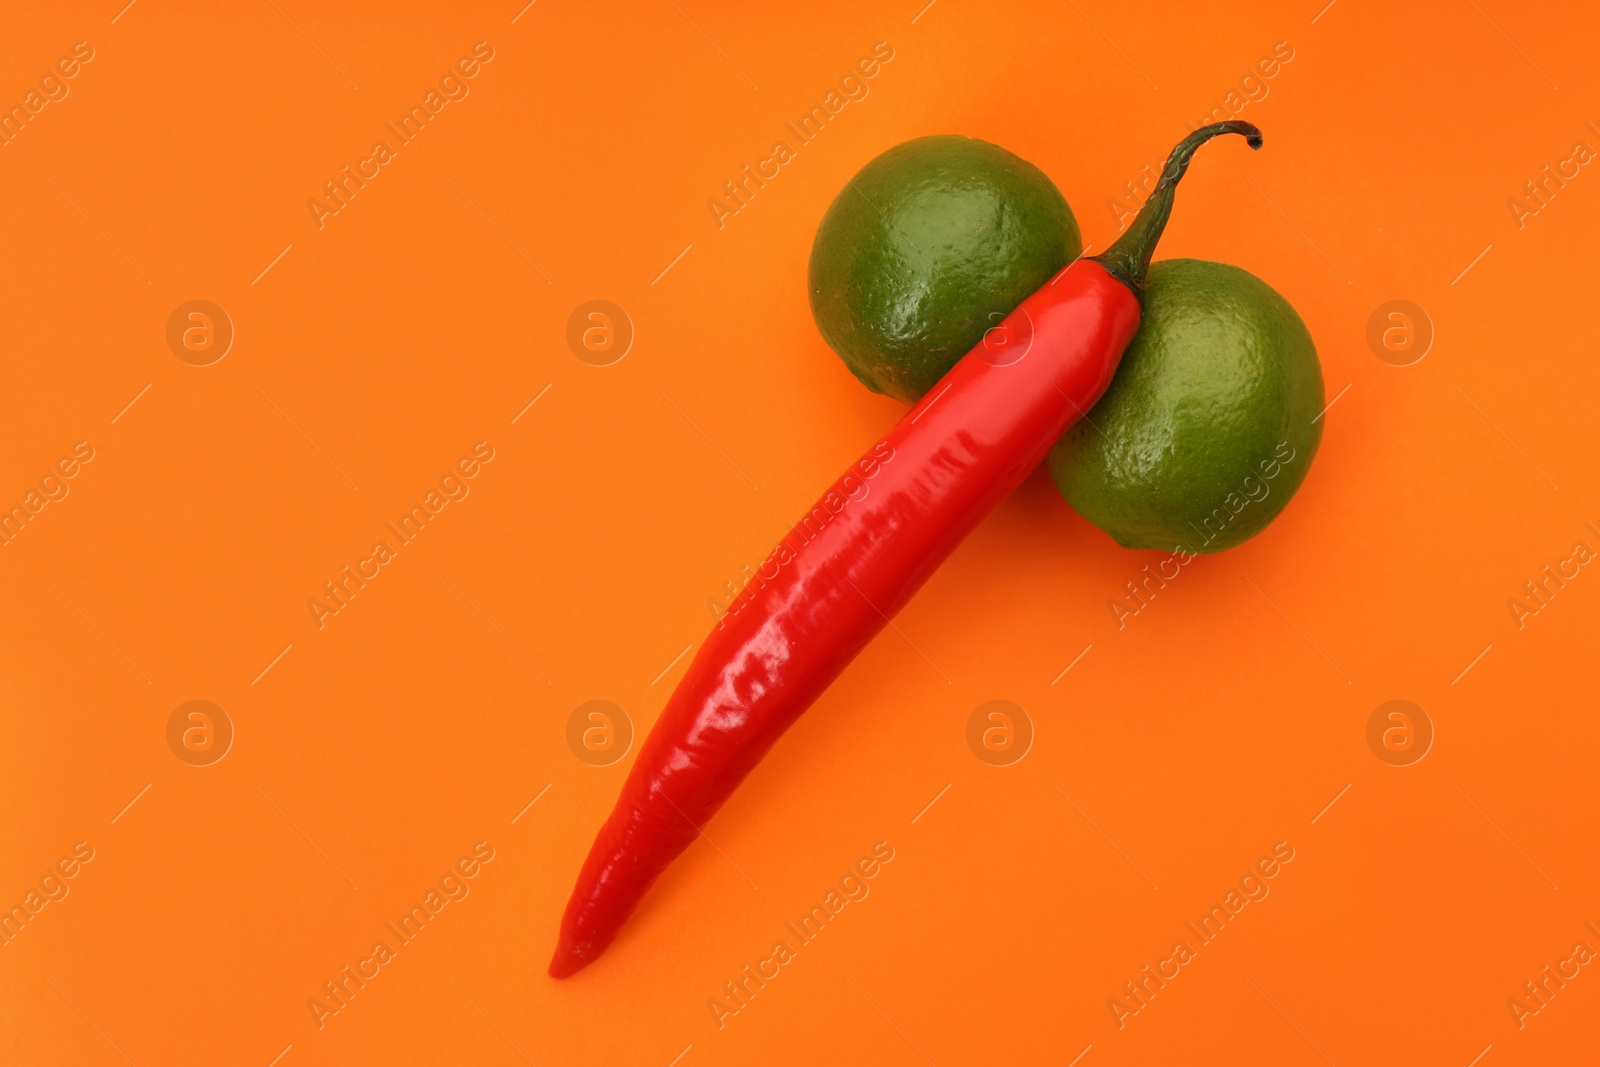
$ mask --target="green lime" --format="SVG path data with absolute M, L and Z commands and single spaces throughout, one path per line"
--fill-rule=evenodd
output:
M 1148 272 L 1142 322 L 1105 395 L 1054 447 L 1048 463 L 1057 487 L 1076 511 L 1128 548 L 1209 553 L 1238 545 L 1266 527 L 1286 505 L 1306 475 L 1319 444 L 1324 391 L 1319 361 L 1309 332 L 1291 305 L 1265 282 L 1238 267 L 1199 260 L 1179 259 L 1154 263 Z
M 809 264 L 810 299 L 815 320 L 825 340 L 868 388 L 909 402 L 917 400 L 981 340 L 983 334 L 1081 252 L 1081 236 L 1069 206 L 1050 179 L 1041 170 L 997 145 L 966 136 L 940 135 L 907 141 L 875 157 L 839 192 L 818 228 Z

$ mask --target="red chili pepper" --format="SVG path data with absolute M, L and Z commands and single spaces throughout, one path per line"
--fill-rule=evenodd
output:
M 549 974 L 560 979 L 576 972 L 601 955 L 663 869 L 685 849 L 755 765 L 981 520 L 1034 470 L 1061 434 L 1101 397 L 1139 324 L 1144 274 L 1172 206 L 1174 189 L 1197 146 L 1222 133 L 1242 133 L 1258 149 L 1262 136 L 1252 124 L 1234 121 L 1201 127 L 1175 147 L 1155 190 L 1125 234 L 1102 256 L 1076 261 L 1024 301 L 840 479 L 778 544 L 701 647 L 643 746 L 613 813 L 597 836 L 569 901 Z

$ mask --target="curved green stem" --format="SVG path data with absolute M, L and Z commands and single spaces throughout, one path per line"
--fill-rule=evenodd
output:
M 1260 131 L 1251 122 L 1229 121 L 1201 127 L 1182 140 L 1171 152 L 1155 189 L 1141 208 L 1132 224 L 1103 254 L 1092 258 L 1142 299 L 1145 276 L 1157 243 L 1161 236 L 1171 211 L 1176 187 L 1198 147 L 1216 136 L 1227 133 L 1244 135 L 1252 149 L 1259 149 L 1263 143 Z

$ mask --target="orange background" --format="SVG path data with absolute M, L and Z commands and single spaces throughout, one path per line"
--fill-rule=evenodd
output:
M 13 11 L 0 42 L 0 101 L 19 100 L 79 39 L 96 54 L 0 155 L 4 216 L 0 501 L 16 504 L 81 439 L 96 455 L 1 554 L 0 899 L 16 902 L 81 839 L 96 855 L 0 954 L 0 1062 L 26 1064 L 667 1063 L 1034 1063 L 1547 1064 L 1594 1053 L 1600 976 L 1587 966 L 1520 1029 L 1506 1002 L 1600 926 L 1593 671 L 1600 579 L 1586 568 L 1520 630 L 1507 602 L 1600 524 L 1592 400 L 1600 378 L 1593 296 L 1600 181 L 1586 166 L 1520 227 L 1507 202 L 1581 140 L 1600 150 L 1595 14 L 1506 3 L 1062 4 L 580 4 L 239 5 L 118 1 Z M 708 606 L 903 409 L 853 381 L 811 325 L 803 274 L 815 225 L 846 179 L 877 153 L 912 136 L 957 131 L 1004 144 L 1054 177 L 1097 250 L 1117 232 L 1109 202 L 1285 40 L 1295 55 L 1239 113 L 1266 131 L 1260 154 L 1220 141 L 1191 170 L 1160 253 L 1233 262 L 1263 277 L 1299 308 L 1319 346 L 1330 401 L 1321 453 L 1295 502 L 1262 537 L 1193 563 L 1120 631 L 1107 604 L 1160 553 L 1128 553 L 1070 511 L 1041 470 L 991 517 L 770 756 L 668 875 L 603 961 L 563 984 L 543 973 L 575 872 L 633 757 L 597 769 L 567 748 L 566 719 L 585 700 L 616 701 L 643 735 L 712 621 Z M 306 604 L 481 439 L 496 451 L 470 489 L 320 631 Z M 720 1031 L 707 1004 L 879 840 L 896 850 L 870 888 Z M 495 50 L 469 89 L 320 230 L 306 204 L 480 40 Z M 1107 1005 L 1280 840 L 1296 851 L 1270 889 L 1120 1030 Z M 307 1004 L 479 840 L 496 850 L 470 887 L 320 1030 Z M 882 40 L 895 56 L 817 139 L 719 230 L 706 203 Z M 1037 737 L 1020 763 L 986 766 L 965 743 L 968 715 L 994 698 L 1024 707 Z M 168 315 L 197 297 L 225 308 L 237 337 L 220 363 L 192 367 L 167 348 Z M 1391 698 L 1417 702 L 1437 733 L 1421 763 L 1391 767 L 1367 747 L 1367 718 Z M 1424 307 L 1437 337 L 1421 363 L 1387 366 L 1366 343 L 1367 318 L 1392 298 Z M 567 317 L 592 298 L 623 306 L 637 335 L 621 362 L 597 368 L 567 348 Z M 167 746 L 168 717 L 193 698 L 221 705 L 237 733 L 220 763 L 188 766 Z

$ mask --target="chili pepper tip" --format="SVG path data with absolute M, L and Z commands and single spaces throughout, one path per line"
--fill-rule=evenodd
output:
M 563 979 L 572 975 L 585 968 L 591 961 L 579 953 L 576 946 L 568 944 L 564 937 L 548 967 L 548 973 L 552 978 Z

